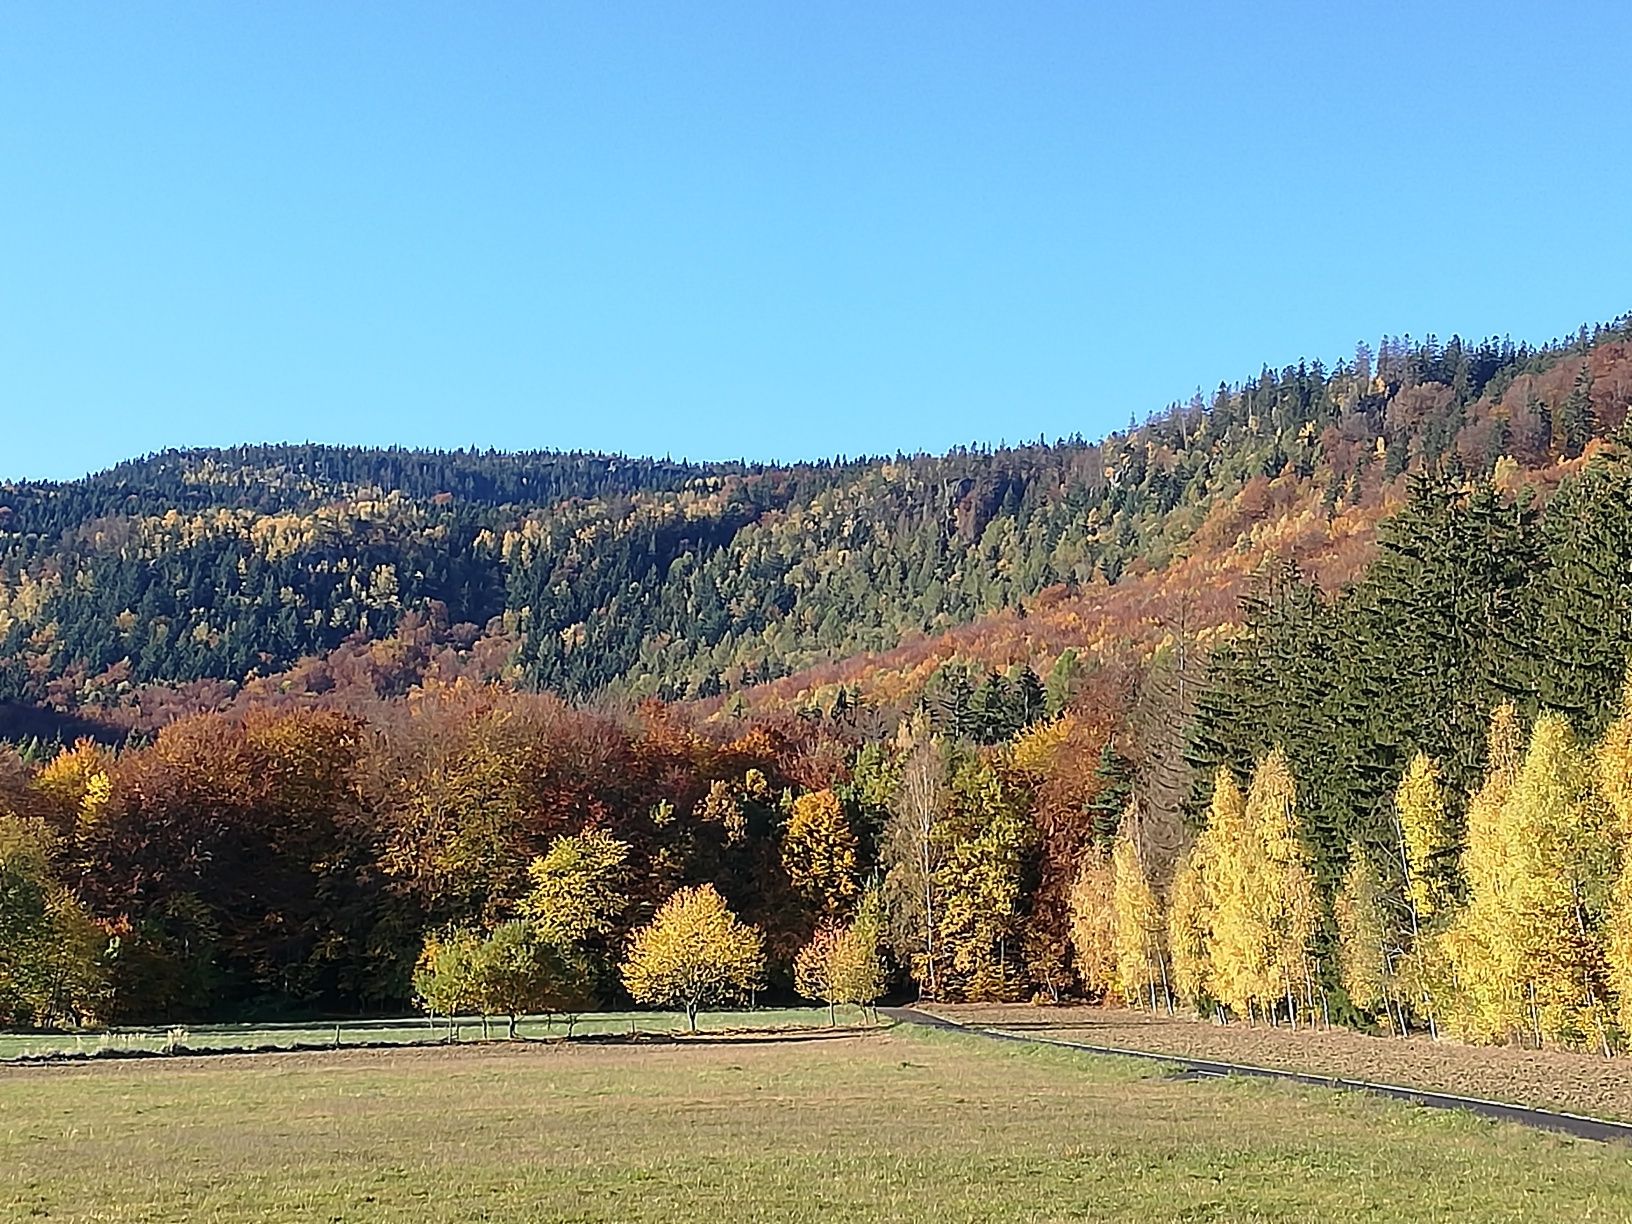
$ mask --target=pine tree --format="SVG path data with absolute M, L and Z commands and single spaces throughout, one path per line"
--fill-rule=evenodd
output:
M 1107 739 L 1102 748 L 1099 760 L 1094 771 L 1097 787 L 1094 798 L 1088 805 L 1095 835 L 1103 842 L 1109 842 L 1115 835 L 1131 795 L 1134 777 L 1132 765 L 1116 750 L 1113 740 Z
M 1559 404 L 1553 434 L 1561 446 L 1565 457 L 1572 459 L 1580 456 L 1596 431 L 1596 421 L 1592 403 L 1593 380 L 1589 362 L 1583 361 L 1571 391 Z

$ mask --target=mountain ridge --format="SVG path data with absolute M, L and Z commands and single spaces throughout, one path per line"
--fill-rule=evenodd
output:
M 0 697 L 149 729 L 184 711 L 345 686 L 345 674 L 397 662 L 369 684 L 382 696 L 440 680 L 495 681 L 582 697 L 598 693 L 695 701 L 707 710 L 826 701 L 847 684 L 887 702 L 911 701 L 936 668 L 963 653 L 980 666 L 1050 665 L 1065 648 L 1104 654 L 1138 639 L 1146 655 L 1156 644 L 1139 622 L 1178 615 L 1167 587 L 1185 590 L 1208 630 L 1227 623 L 1253 572 L 1276 555 L 1297 558 L 1334 585 L 1358 574 L 1374 526 L 1400 500 L 1408 474 L 1436 466 L 1491 472 L 1500 461 L 1528 475 L 1578 461 L 1593 436 L 1619 427 L 1632 396 L 1626 319 L 1548 346 L 1388 340 L 1328 369 L 1319 361 L 1262 372 L 1103 439 L 788 464 L 691 463 L 608 454 L 271 445 L 162 451 L 77 481 L 0 483 Z

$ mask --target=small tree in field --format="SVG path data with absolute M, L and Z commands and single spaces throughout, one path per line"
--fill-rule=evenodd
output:
M 829 1007 L 830 1024 L 836 1024 L 836 1008 L 840 1003 L 869 1008 L 883 991 L 883 974 L 875 934 L 859 924 L 854 927 L 823 926 L 799 953 L 795 962 L 795 986 L 799 994 L 811 1000 L 825 1003 Z
M 477 973 L 481 941 L 475 933 L 467 930 L 458 930 L 428 937 L 417 962 L 412 981 L 416 997 L 433 1019 L 439 1014 L 447 1018 L 450 1038 L 457 1038 L 456 1018 L 461 1010 L 481 1005 Z
M 508 1020 L 508 1037 L 516 1038 L 518 1016 L 531 1012 L 577 1012 L 585 1007 L 591 995 L 588 968 L 577 953 L 541 936 L 531 923 L 512 921 L 500 924 L 474 951 L 474 992 L 484 1014 L 505 1015 Z
M 763 985 L 765 941 L 757 929 L 736 919 L 713 886 L 680 889 L 658 910 L 651 923 L 633 933 L 622 973 L 625 986 L 636 1002 L 684 1008 L 690 1030 L 696 1031 L 696 1015 L 702 1007 L 740 1000 Z

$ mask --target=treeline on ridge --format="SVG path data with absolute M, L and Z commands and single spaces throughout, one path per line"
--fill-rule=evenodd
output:
M 732 693 L 824 660 L 894 647 L 906 636 L 937 633 L 1056 588 L 1081 589 L 1164 564 L 1186 546 L 1213 506 L 1263 477 L 1290 473 L 1322 491 L 1327 507 L 1380 500 L 1404 472 L 1441 464 L 1479 475 L 1504 455 L 1526 470 L 1577 457 L 1593 434 L 1618 426 L 1630 397 L 1625 321 L 1535 349 L 1505 341 L 1385 341 L 1334 365 L 1303 363 L 1223 386 L 1110 439 L 803 465 L 691 464 L 579 454 L 377 451 L 301 446 L 162 453 L 74 483 L 0 485 L 0 699 L 98 712 L 114 726 L 155 728 L 169 711 L 215 708 L 244 686 L 302 687 L 304 663 L 359 642 L 389 642 L 399 629 L 435 639 L 436 678 L 489 680 L 576 697 L 604 690 L 682 700 Z M 192 689 L 168 706 L 156 689 Z M 403 692 L 427 673 L 405 665 Z

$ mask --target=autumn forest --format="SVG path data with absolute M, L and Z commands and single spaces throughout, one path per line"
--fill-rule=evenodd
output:
M 71 484 L 0 483 L 0 1024 L 38 1027 L 481 1010 L 495 1013 L 755 999 L 870 1004 L 885 996 L 977 1001 L 1100 999 L 1257 1024 L 1332 1025 L 1619 1054 L 1632 1045 L 1632 324 L 1626 318 L 1544 344 L 1386 337 L 1330 365 L 1312 361 L 1228 381 L 1111 436 L 782 466 L 603 456 L 259 446 L 150 455 Z M 672 944 L 707 937 L 719 954 L 707 987 L 673 983 Z

